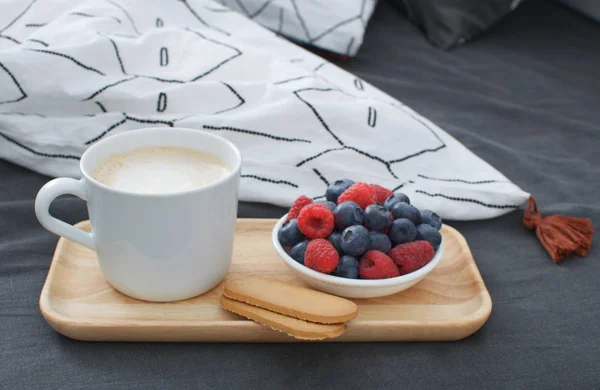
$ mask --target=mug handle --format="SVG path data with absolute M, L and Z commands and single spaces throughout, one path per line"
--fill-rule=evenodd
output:
M 87 197 L 83 181 L 70 178 L 58 178 L 49 182 L 42 187 L 38 193 L 35 202 L 35 213 L 41 225 L 49 231 L 85 246 L 90 249 L 95 250 L 95 241 L 94 234 L 85 232 L 50 215 L 49 210 L 50 205 L 58 196 L 66 194 L 71 194 L 87 201 Z

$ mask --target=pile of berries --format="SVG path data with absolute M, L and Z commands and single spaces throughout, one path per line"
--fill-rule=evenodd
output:
M 437 214 L 429 210 L 420 211 L 410 204 L 410 200 L 405 194 L 395 193 L 376 184 L 356 183 L 348 179 L 342 179 L 334 182 L 328 186 L 326 193 L 326 201 L 314 202 L 306 196 L 299 197 L 288 212 L 287 219 L 278 232 L 278 240 L 294 260 L 316 271 L 341 277 L 355 279 L 381 279 L 395 277 L 413 272 L 423 267 L 432 259 L 442 240 L 439 230 L 442 225 L 442 220 Z

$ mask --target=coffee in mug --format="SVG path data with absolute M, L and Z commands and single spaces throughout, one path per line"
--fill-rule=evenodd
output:
M 91 175 L 96 181 L 113 188 L 134 193 L 157 194 L 165 194 L 187 191 L 209 185 L 227 176 L 231 172 L 220 158 L 212 154 L 190 149 L 174 147 L 147 147 L 110 155 L 97 165 Z

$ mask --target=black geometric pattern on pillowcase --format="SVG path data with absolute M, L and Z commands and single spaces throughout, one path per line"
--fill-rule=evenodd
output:
M 381 164 L 394 179 L 399 179 L 393 170 L 393 165 L 415 158 L 427 153 L 434 153 L 447 146 L 433 128 L 418 116 L 400 106 L 374 98 L 367 98 L 353 95 L 333 85 L 327 88 L 299 88 L 291 90 L 291 94 L 307 107 L 306 114 L 315 117 L 323 128 L 335 141 L 340 146 L 333 148 L 328 148 L 316 154 L 303 157 L 295 166 L 300 167 L 332 152 L 350 151 Z M 367 105 L 364 120 L 368 127 L 375 128 L 381 119 L 376 108 L 367 103 L 372 102 L 388 105 L 409 115 L 418 122 L 439 141 L 437 145 L 423 149 L 411 154 L 391 159 L 382 157 L 345 142 L 325 119 L 325 115 L 304 94 L 309 91 L 323 93 L 341 93 L 359 100 L 364 99 Z M 188 79 L 167 78 L 144 74 L 129 73 L 127 63 L 123 59 L 123 50 L 115 40 L 108 36 L 102 35 L 112 46 L 115 59 L 121 70 L 123 78 L 106 84 L 90 93 L 81 102 L 92 102 L 100 112 L 87 113 L 86 117 L 110 112 L 98 98 L 108 90 L 137 79 L 151 79 L 161 83 L 171 83 L 182 84 L 193 82 L 215 71 L 229 62 L 234 61 L 243 55 L 241 50 L 231 45 L 206 36 L 190 28 L 185 28 L 194 36 L 230 50 L 231 54 L 218 60 L 210 67 Z M 185 118 L 156 119 L 156 116 L 144 117 L 122 112 L 121 118 L 106 128 L 100 129 L 98 134 L 83 143 L 89 145 L 101 139 L 114 130 L 130 122 L 152 125 L 175 126 L 176 122 Z M 8 68 L 4 63 L 0 62 L 0 81 L 5 85 L 14 84 L 13 92 L 9 97 L 0 96 L 0 106 L 17 104 L 29 97 L 18 80 L 17 72 Z M 101 76 L 107 76 L 103 71 L 68 54 L 52 49 L 49 43 L 36 39 L 27 39 L 45 47 L 26 49 L 40 54 L 58 57 L 86 71 Z M 229 126 L 216 126 L 205 124 L 202 128 L 213 131 L 227 131 L 243 133 L 251 136 L 262 137 L 281 142 L 291 142 L 312 143 L 309 139 L 283 137 L 253 129 L 245 129 Z M 363 0 L 361 13 L 330 26 L 322 33 L 314 35 L 308 30 L 301 14 L 297 12 L 297 18 L 303 26 L 308 42 L 314 42 L 345 24 L 358 19 L 365 23 L 362 17 L 366 0 Z M 76 160 L 80 156 L 45 152 L 27 145 L 0 131 L 0 137 L 30 153 L 43 157 Z M 516 208 L 518 205 L 493 205 L 474 199 L 452 197 L 442 194 L 416 190 L 417 193 L 432 197 L 440 197 L 457 202 L 469 202 L 492 208 Z M 237 103 L 212 114 L 216 115 L 238 109 L 246 103 L 246 99 L 229 83 L 221 81 L 225 91 L 231 94 Z M 11 26 L 24 17 L 37 0 L 33 0 L 16 17 L 0 30 L 0 38 L 19 44 L 23 44 L 8 34 Z M 272 84 L 286 87 L 291 84 L 298 83 L 307 78 L 316 78 L 328 82 L 317 73 L 329 62 L 324 62 L 313 68 L 313 74 L 296 77 L 278 81 Z M 252 174 L 243 174 L 242 179 L 256 180 L 269 184 L 283 185 L 298 188 L 298 184 L 279 178 L 269 178 Z M 126 19 L 135 35 L 140 35 L 134 19 L 122 6 L 112 0 L 104 0 L 122 11 L 124 18 L 113 17 L 116 23 L 124 23 Z M 156 112 L 161 118 L 165 117 L 168 109 L 168 94 L 163 91 L 157 91 Z M 230 34 L 218 27 L 209 24 L 192 8 L 186 0 L 177 0 L 204 26 L 225 35 Z M 169 68 L 169 45 L 161 46 L 157 53 L 157 63 L 160 68 Z M 249 12 L 244 5 L 244 0 L 234 0 L 249 18 L 255 18 L 271 4 L 274 0 L 266 0 L 255 12 Z M 421 179 L 454 182 L 477 185 L 496 183 L 497 180 L 470 181 L 458 179 L 444 179 L 418 175 Z M 44 117 L 42 113 L 0 112 L 0 115 L 11 115 Z M 350 86 L 360 92 L 364 91 L 364 85 L 361 79 L 355 78 Z M 91 18 L 107 18 L 103 15 L 96 15 L 73 11 L 72 16 Z M 327 186 L 330 180 L 324 176 L 318 168 L 312 168 L 313 173 Z M 392 190 L 396 191 L 407 185 L 414 185 L 414 181 L 410 180 L 401 183 Z M 210 12 L 230 12 L 225 8 L 206 7 Z M 161 28 L 164 24 L 161 18 L 156 18 L 156 26 Z M 27 23 L 31 27 L 42 27 L 46 23 Z M 302 62 L 303 58 L 293 58 L 289 62 Z M 296 0 L 290 0 L 297 11 Z M 319 199 L 324 196 L 318 196 L 314 199 Z

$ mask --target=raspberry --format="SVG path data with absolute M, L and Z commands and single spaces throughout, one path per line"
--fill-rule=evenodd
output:
M 368 184 L 364 183 L 356 183 L 349 188 L 340 195 L 338 199 L 338 205 L 346 201 L 352 201 L 356 203 L 364 210 L 369 205 L 377 203 L 377 200 L 375 192 L 372 187 Z
M 359 274 L 362 279 L 380 279 L 391 278 L 399 276 L 400 274 L 398 269 L 390 257 L 388 257 L 385 253 L 375 250 L 371 250 L 364 254 L 359 263 Z
M 312 203 L 302 208 L 298 217 L 298 226 L 300 230 L 306 237 L 314 239 L 319 238 L 324 238 L 330 235 L 334 228 L 334 215 L 325 205 L 318 203 Z
M 294 202 L 288 213 L 286 221 L 289 220 L 297 218 L 302 208 L 307 205 L 312 203 L 312 200 L 306 196 L 302 195 L 294 201 Z
M 381 186 L 376 184 L 371 184 L 371 186 L 375 193 L 377 202 L 382 205 L 383 205 L 388 198 L 393 195 L 392 191 Z
M 404 275 L 415 271 L 421 268 L 431 261 L 434 256 L 435 252 L 431 244 L 426 241 L 416 241 L 398 245 L 390 251 L 390 256 L 398 268 L 401 275 Z
M 332 272 L 337 268 L 339 261 L 339 254 L 330 242 L 324 239 L 316 239 L 309 242 L 304 255 L 304 265 L 319 272 L 330 274 Z

